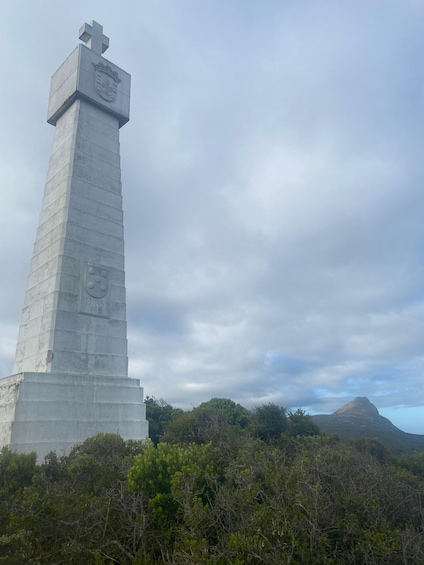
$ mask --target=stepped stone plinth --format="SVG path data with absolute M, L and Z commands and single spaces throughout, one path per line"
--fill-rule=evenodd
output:
M 127 338 L 124 258 L 124 242 L 119 142 L 119 128 L 129 120 L 130 75 L 103 57 L 109 41 L 98 22 L 81 27 L 80 37 L 87 45 L 80 44 L 52 77 L 48 116 L 48 122 L 55 126 L 55 133 L 19 332 L 13 375 L 0 380 L 0 446 L 7 445 L 19 452 L 36 451 L 40 459 L 52 449 L 65 454 L 75 444 L 98 432 L 116 432 L 126 439 L 144 439 L 148 433 L 142 389 L 138 380 L 128 378 Z

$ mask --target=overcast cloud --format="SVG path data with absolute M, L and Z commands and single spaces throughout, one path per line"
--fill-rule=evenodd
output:
M 356 396 L 367 396 L 385 416 L 406 431 L 424 434 L 424 157 L 424 3 L 419 0 L 262 0 L 128 0 L 120 4 L 106 0 L 3 2 L 0 24 L 3 81 L 0 93 L 0 258 L 3 276 L 0 281 L 0 370 L 3 377 L 11 373 L 24 294 L 54 129 L 45 123 L 50 77 L 78 43 L 78 29 L 84 22 L 99 21 L 111 43 L 105 56 L 132 75 L 131 120 L 120 132 L 125 218 L 130 376 L 140 378 L 146 394 L 162 398 L 174 405 L 189 408 L 214 396 L 231 398 L 249 408 L 268 401 L 317 413 L 331 412 Z

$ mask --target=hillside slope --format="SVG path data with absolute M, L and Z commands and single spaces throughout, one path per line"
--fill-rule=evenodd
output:
M 322 431 L 326 433 L 337 433 L 342 439 L 365 437 L 376 438 L 389 447 L 397 451 L 407 452 L 424 450 L 424 435 L 411 434 L 404 432 L 392 424 L 390 420 L 380 415 L 376 407 L 365 397 L 357 397 L 330 415 L 316 415 L 312 416 L 314 423 L 319 426 Z

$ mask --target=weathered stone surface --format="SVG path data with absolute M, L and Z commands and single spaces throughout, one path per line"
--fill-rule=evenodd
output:
M 48 113 L 48 122 L 55 126 L 59 117 L 72 105 L 76 98 L 85 99 L 117 116 L 121 126 L 129 120 L 130 86 L 130 75 L 84 45 L 80 44 L 52 77 Z M 110 78 L 109 88 L 102 89 L 102 80 L 106 80 Z
M 114 151 L 101 149 L 104 138 L 92 126 L 97 118 L 109 126 L 108 131 L 115 140 L 119 127 L 118 118 L 78 98 L 71 107 L 57 120 L 55 137 L 44 198 L 30 272 L 22 322 L 18 342 L 14 373 L 38 371 L 117 376 L 127 376 L 125 308 L 123 220 L 118 143 Z M 57 173 L 64 169 L 68 171 L 65 183 Z M 105 205 L 104 194 L 113 196 Z
M 148 433 L 148 426 L 145 416 L 145 406 L 143 402 L 143 391 L 137 379 L 84 376 L 49 373 L 24 373 L 8 377 L 0 380 L 0 401 L 2 408 L 0 412 L 0 436 L 6 445 L 11 445 L 13 449 L 23 453 L 36 451 L 40 461 L 48 453 L 54 449 L 59 454 L 67 454 L 72 446 L 99 432 L 110 433 L 118 433 L 125 439 L 144 439 Z

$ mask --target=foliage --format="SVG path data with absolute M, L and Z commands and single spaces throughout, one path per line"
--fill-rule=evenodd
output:
M 222 439 L 227 440 L 235 434 L 238 436 L 248 427 L 250 420 L 250 414 L 247 409 L 229 399 L 214 398 L 209 401 L 201 404 L 189 412 L 184 412 L 172 421 L 167 427 L 163 436 L 163 441 L 170 443 L 175 443 L 187 445 L 192 443 L 203 444 L 211 442 L 217 445 L 222 444 Z
M 146 409 L 146 418 L 149 423 L 149 436 L 153 443 L 157 445 L 169 423 L 179 416 L 183 414 L 182 410 L 173 407 L 162 399 L 157 399 L 154 397 L 146 397 L 145 401 Z
M 132 563 L 139 550 L 141 533 L 137 518 L 137 497 L 127 489 L 127 473 L 134 459 L 134 453 L 139 453 L 143 448 L 139 442 L 125 442 L 116 434 L 98 434 L 75 447 L 68 456 L 59 458 L 53 452 L 46 457 L 44 463 L 36 467 L 31 484 L 21 491 L 19 498 L 15 496 L 10 501 L 13 506 L 7 516 L 7 524 L 2 531 L 3 536 L 0 540 L 0 555 L 4 556 L 5 563 L 14 562 L 18 540 L 23 536 L 28 556 L 20 563 L 39 563 L 96 564 L 109 562 Z
M 406 469 L 415 475 L 424 480 L 424 452 L 415 453 L 401 456 L 398 460 L 398 465 L 405 469 Z
M 14 493 L 26 486 L 31 484 L 36 468 L 36 453 L 22 454 L 15 453 L 4 447 L 0 453 L 0 492 L 2 495 L 6 493 Z
M 149 445 L 146 450 L 135 458 L 134 464 L 129 473 L 129 489 L 141 493 L 145 502 L 145 511 L 150 524 L 150 529 L 156 533 L 151 543 L 151 554 L 158 558 L 169 550 L 169 546 L 180 544 L 181 533 L 188 527 L 197 533 L 194 537 L 198 542 L 199 516 L 207 513 L 214 499 L 221 475 L 212 444 L 200 445 L 192 444 L 187 447 L 161 443 L 156 447 Z M 182 545 L 187 541 L 186 535 L 182 535 Z
M 255 436 L 265 441 L 276 440 L 286 431 L 288 423 L 286 409 L 273 403 L 269 403 L 258 407 L 253 411 L 253 428 Z
M 164 427 L 164 437 L 173 435 L 174 443 L 125 441 L 115 434 L 99 434 L 75 447 L 67 457 L 50 453 L 41 465 L 37 465 L 35 455 L 19 455 L 5 449 L 0 452 L 0 564 L 49 565 L 55 563 L 94 565 L 223 564 L 320 565 L 338 564 L 359 565 L 417 565 L 424 563 L 424 542 L 422 531 L 424 520 L 424 455 L 396 456 L 376 440 L 360 439 L 343 443 L 337 437 L 319 434 L 304 411 L 289 412 L 271 403 L 250 413 L 226 398 L 213 400 L 172 419 Z M 191 443 L 183 433 L 184 427 L 196 441 Z
M 288 424 L 287 428 L 288 435 L 293 437 L 302 436 L 315 436 L 320 434 L 320 430 L 318 426 L 313 422 L 312 417 L 300 408 L 293 412 L 291 410 L 288 414 Z

